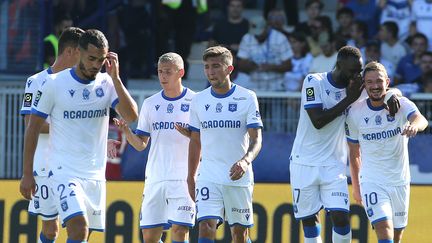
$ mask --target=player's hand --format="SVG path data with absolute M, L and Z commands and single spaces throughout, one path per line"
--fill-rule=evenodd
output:
M 360 74 L 356 76 L 351 80 L 350 80 L 349 84 L 346 90 L 347 98 L 352 102 L 356 101 L 360 96 L 364 88 L 363 79 L 362 81 L 362 77 Z
M 408 137 L 412 137 L 416 136 L 417 132 L 418 132 L 418 128 L 415 126 L 413 126 L 409 124 L 405 126 L 403 132 L 402 131 L 401 135 L 406 135 Z
M 117 53 L 112 52 L 108 52 L 107 57 L 107 59 L 105 63 L 105 67 L 107 72 L 111 77 L 114 80 L 118 79 L 119 80 L 120 80 L 119 71 L 119 64 L 118 57 Z
M 240 179 L 246 172 L 250 164 L 250 163 L 243 159 L 242 159 L 238 161 L 231 167 L 230 172 L 230 179 L 234 181 Z
M 125 132 L 129 132 L 130 130 L 127 123 L 124 119 L 121 119 L 113 118 L 114 123 L 121 131 L 127 133 Z
M 108 139 L 107 146 L 107 154 L 108 158 L 113 159 L 117 156 L 118 152 L 118 147 L 121 143 L 121 142 L 116 140 L 110 139 Z
M 194 177 L 192 177 L 188 176 L 187 179 L 188 188 L 189 194 L 192 200 L 195 202 L 195 187 L 196 181 Z
M 36 186 L 35 180 L 33 175 L 29 176 L 27 176 L 23 175 L 20 182 L 20 192 L 23 197 L 28 200 L 31 200 L 33 195 L 35 194 L 35 190 Z
M 188 128 L 184 127 L 179 124 L 175 124 L 174 127 L 175 125 L 175 129 L 183 135 L 189 138 L 190 138 L 191 134 L 191 132 Z
M 361 194 L 359 189 L 355 189 L 354 185 L 353 187 L 353 197 L 355 201 L 359 204 L 361 204 L 362 200 Z
M 385 103 L 385 108 L 389 111 L 390 115 L 390 116 L 394 117 L 396 113 L 397 113 L 400 108 L 400 104 L 399 100 L 396 95 L 392 95 L 388 100 L 386 104 Z

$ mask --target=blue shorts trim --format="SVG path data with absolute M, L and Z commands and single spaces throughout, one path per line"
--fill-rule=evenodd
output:
M 325 207 L 321 206 L 321 208 L 315 213 L 307 216 L 301 217 L 295 217 L 295 218 L 297 221 L 302 220 L 313 217 L 315 217 L 315 215 L 316 215 Z
M 153 228 L 164 227 L 162 228 L 166 229 L 166 227 L 170 228 L 170 225 L 166 223 L 160 223 L 162 224 L 146 225 L 140 225 L 140 229 L 148 229 Z
M 170 220 L 168 220 L 168 223 L 172 225 L 177 225 L 184 226 L 192 228 L 194 225 L 194 224 L 189 223 L 181 222 Z
M 377 219 L 371 222 L 372 225 L 376 225 L 375 224 L 380 222 L 383 221 L 387 220 L 391 220 L 391 218 L 387 217 L 384 217 Z
M 106 230 L 104 229 L 99 229 L 93 228 L 89 228 L 89 232 L 90 231 L 104 232 Z
M 80 216 L 84 216 L 84 212 L 83 211 L 79 211 L 79 212 L 74 213 L 66 217 L 63 221 L 62 226 L 63 228 L 67 226 L 66 225 L 67 221 L 68 221 L 74 217 L 82 215 Z
M 58 213 L 50 215 L 43 214 L 41 213 L 37 213 L 29 211 L 29 214 L 36 216 L 41 216 L 47 218 L 56 218 L 58 215 Z
M 325 208 L 325 210 L 329 212 L 334 211 L 339 211 L 349 213 L 350 211 L 346 209 L 342 208 Z
M 246 225 L 238 223 L 232 223 L 234 224 L 229 224 L 230 228 L 231 227 L 238 225 L 241 226 L 245 228 L 250 228 L 254 226 L 254 224 Z
M 223 218 L 222 218 L 219 216 L 204 216 L 197 219 L 197 221 L 198 223 L 204 220 L 213 219 L 217 219 L 219 223 L 220 221 L 221 223 L 224 222 Z

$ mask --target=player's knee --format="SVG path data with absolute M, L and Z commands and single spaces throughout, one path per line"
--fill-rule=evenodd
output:
M 187 235 L 189 231 L 189 228 L 185 226 L 177 225 L 173 225 L 172 230 L 172 232 L 174 235 L 183 237 Z
M 212 221 L 204 220 L 199 223 L 199 237 L 202 237 L 212 239 L 215 237 L 216 233 L 216 225 L 214 225 L 210 222 Z
M 57 238 L 59 233 L 59 227 L 56 221 L 43 221 L 42 232 L 46 238 L 52 240 Z
M 320 224 L 319 221 L 318 215 L 314 215 L 314 216 L 303 219 L 302 218 L 302 222 L 303 226 L 312 227 L 317 225 Z
M 158 243 L 160 241 L 160 237 L 156 235 L 152 234 L 148 234 L 147 232 L 147 234 L 143 232 L 143 238 L 145 243 Z
M 397 243 L 401 242 L 403 233 L 403 229 L 398 229 L 396 230 L 395 228 L 394 233 L 394 235 L 393 240 L 394 238 L 394 243 Z
M 66 224 L 67 228 L 68 238 L 74 240 L 87 240 L 88 234 L 89 234 L 89 230 L 87 222 L 83 216 L 78 216 L 69 220 Z
M 247 238 L 247 228 L 240 226 L 234 225 L 231 230 L 232 234 L 232 238 L 234 242 L 245 242 Z
M 350 224 L 349 220 L 349 216 L 347 212 L 337 211 L 331 211 L 330 213 L 334 228 L 335 227 L 344 227 L 349 225 Z

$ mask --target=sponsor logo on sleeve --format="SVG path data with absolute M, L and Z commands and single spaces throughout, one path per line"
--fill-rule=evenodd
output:
M 306 88 L 306 100 L 309 101 L 313 101 L 315 100 L 315 96 L 314 89 L 313 87 L 308 87 L 310 88 Z
M 37 91 L 37 93 L 33 104 L 36 108 L 38 106 L 38 102 L 39 102 L 42 95 L 42 92 L 41 91 Z
M 23 106 L 26 107 L 31 107 L 32 102 L 32 98 L 33 94 L 31 93 L 25 93 L 24 97 L 24 101 Z

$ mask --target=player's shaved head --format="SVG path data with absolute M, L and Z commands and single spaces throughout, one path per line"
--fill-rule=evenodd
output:
M 233 64 L 233 57 L 231 51 L 226 48 L 222 46 L 212 46 L 214 47 L 210 47 L 205 50 L 203 56 L 203 61 L 206 61 L 208 58 L 213 57 L 222 57 L 222 62 L 228 66 L 232 66 Z
M 84 32 L 85 31 L 81 29 L 76 27 L 67 27 L 62 33 L 59 39 L 58 48 L 58 52 L 60 56 L 67 47 L 77 48 L 78 46 L 79 41 L 81 37 Z
M 90 29 L 86 31 L 85 31 L 81 37 L 79 41 L 79 45 L 81 49 L 87 50 L 89 44 L 93 44 L 96 48 L 101 49 L 105 48 L 108 49 L 109 47 L 108 42 L 105 36 L 101 31 L 94 29 Z
M 179 54 L 173 52 L 169 52 L 164 54 L 159 57 L 158 64 L 159 65 L 163 63 L 169 63 L 174 65 L 179 69 L 177 70 L 184 69 L 184 62 L 182 58 Z
M 338 52 L 337 59 L 337 63 L 341 63 L 353 58 L 356 59 L 362 58 L 361 57 L 361 53 L 359 49 L 355 47 L 351 46 L 343 46 Z

